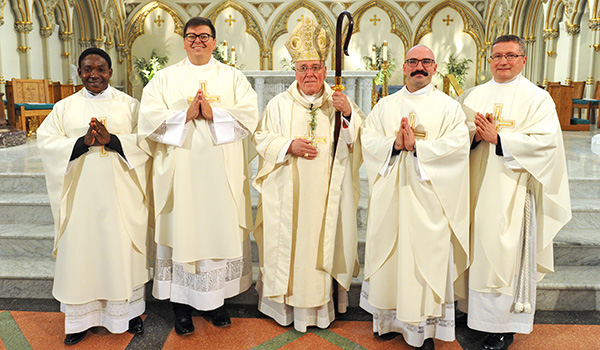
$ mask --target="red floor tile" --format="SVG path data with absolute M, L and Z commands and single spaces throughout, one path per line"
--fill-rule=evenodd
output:
M 73 347 L 64 345 L 64 314 L 60 313 L 25 312 L 11 311 L 11 315 L 34 350 L 41 349 L 73 349 Z M 126 332 L 122 334 L 112 334 L 103 328 L 98 328 L 97 334 L 89 330 L 86 337 L 81 343 L 77 344 L 77 350 L 108 349 L 114 350 L 125 349 L 131 340 L 133 335 Z

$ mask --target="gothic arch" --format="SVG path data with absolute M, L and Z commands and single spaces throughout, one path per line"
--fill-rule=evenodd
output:
M 149 14 L 156 9 L 160 8 L 171 16 L 175 25 L 175 33 L 183 37 L 183 29 L 185 25 L 185 22 L 182 15 L 169 6 L 159 1 L 153 1 L 140 8 L 132 17 L 128 22 L 126 33 L 127 33 L 127 40 L 126 38 L 127 48 L 130 50 L 133 44 L 137 38 L 145 33 L 144 28 L 144 23 Z
M 432 32 L 432 20 L 439 11 L 445 8 L 450 8 L 458 12 L 462 19 L 463 25 L 463 32 L 472 37 L 479 51 L 483 46 L 484 31 L 480 21 L 474 13 L 463 5 L 452 0 L 448 0 L 441 3 L 432 8 L 421 20 L 418 25 L 413 40 L 413 44 L 419 43 L 424 36 Z
M 353 14 L 354 22 L 353 33 L 360 32 L 360 22 L 363 15 L 369 10 L 375 7 L 379 8 L 386 12 L 390 18 L 391 26 L 390 32 L 399 37 L 402 41 L 406 50 L 407 50 L 412 46 L 411 39 L 412 34 L 410 28 L 407 24 L 407 21 L 401 13 L 391 5 L 383 1 L 372 0 L 360 6 Z M 346 27 L 343 31 L 346 32 Z
M 305 8 L 311 11 L 317 19 L 317 21 L 331 37 L 335 37 L 335 26 L 329 17 L 317 5 L 305 0 L 299 0 L 289 6 L 282 8 L 281 6 L 277 9 L 279 12 L 271 27 L 268 36 L 268 44 L 262 58 L 268 58 L 268 69 L 273 69 L 273 54 L 272 50 L 274 45 L 278 38 L 288 32 L 287 27 L 288 20 L 292 13 L 301 8 Z
M 205 17 L 210 19 L 214 23 L 221 12 L 228 8 L 231 8 L 241 13 L 244 18 L 246 26 L 246 33 L 250 34 L 258 43 L 260 52 L 264 52 L 266 48 L 264 34 L 255 16 L 246 8 L 234 1 L 226 1 L 209 10 L 205 15 Z M 264 69 L 264 62 L 261 58 L 260 63 L 261 70 Z

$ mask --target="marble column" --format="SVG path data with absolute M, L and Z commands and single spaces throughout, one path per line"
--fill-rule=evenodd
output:
M 257 77 L 254 82 L 254 90 L 255 90 L 257 94 L 258 108 L 259 111 L 263 111 L 265 107 L 264 90 L 265 77 Z
M 567 65 L 568 69 L 567 76 L 565 80 L 564 85 L 570 85 L 575 74 L 574 73 L 573 58 L 575 55 L 575 35 L 579 34 L 580 30 L 580 26 L 576 24 L 568 24 L 566 30 L 569 36 L 568 37 L 568 44 L 567 61 Z
M 586 89 L 585 96 L 592 98 L 594 93 L 595 85 L 594 73 L 596 69 L 596 62 L 598 59 L 600 48 L 600 18 L 590 20 L 589 24 L 589 28 L 592 32 L 593 39 L 590 51 L 590 55 L 588 72 L 588 77 L 586 81 Z
M 32 22 L 16 21 L 14 26 L 17 32 L 19 33 L 18 38 L 19 59 L 20 67 L 20 74 L 21 78 L 27 79 L 31 79 L 31 73 L 29 51 L 30 48 L 28 44 L 28 35 L 31 31 L 33 27 Z
M 49 45 L 48 41 L 54 30 L 50 27 L 41 27 L 40 30 L 40 34 L 42 38 L 42 56 L 44 80 L 45 79 L 51 80 L 51 71 L 50 60 L 51 62 L 49 51 Z
M 70 58 L 72 50 L 73 32 L 59 32 L 59 37 L 61 44 L 61 61 L 63 81 L 69 84 L 74 84 L 71 75 L 71 60 Z
M 544 60 L 544 64 L 545 70 L 542 85 L 547 86 L 549 79 L 553 79 L 554 77 L 555 58 L 554 57 L 556 53 L 555 48 L 556 44 L 554 39 L 558 37 L 559 33 L 557 29 L 544 29 L 545 51 Z M 552 76 L 550 76 L 550 72 L 552 72 Z

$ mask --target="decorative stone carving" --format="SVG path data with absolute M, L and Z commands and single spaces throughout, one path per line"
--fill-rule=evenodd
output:
M 552 40 L 558 37 L 559 35 L 559 33 L 557 29 L 544 29 L 543 32 L 543 36 L 545 41 Z
M 16 21 L 14 26 L 17 31 L 17 32 L 26 34 L 30 33 L 33 28 L 33 26 L 31 22 Z
M 91 44 L 92 47 L 101 48 L 103 47 L 105 43 L 104 39 L 100 38 L 96 38 L 95 40 L 94 38 Z
M 40 35 L 44 38 L 49 38 L 53 33 L 53 28 L 51 27 L 41 27 L 40 30 Z
M 588 24 L 589 29 L 593 31 L 597 31 L 600 30 L 600 19 L 591 19 Z
M 74 36 L 73 32 L 59 32 L 59 38 L 61 41 L 70 42 L 73 40 Z
M 578 34 L 580 31 L 580 25 L 576 24 L 570 24 L 572 25 L 567 25 L 566 30 L 568 34 L 572 36 Z

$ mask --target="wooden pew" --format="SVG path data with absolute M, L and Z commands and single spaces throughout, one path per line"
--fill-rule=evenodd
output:
M 36 79 L 13 79 L 6 82 L 7 110 L 9 125 L 28 132 L 28 137 L 37 130 L 37 128 L 51 111 L 53 107 L 50 95 L 48 80 Z
M 55 103 L 71 95 L 75 92 L 73 84 L 60 84 L 60 82 L 54 82 L 50 84 L 51 99 L 52 103 Z
M 590 130 L 590 124 L 571 124 L 571 119 L 573 115 L 573 102 L 572 98 L 573 94 L 572 90 L 573 86 L 562 85 L 559 83 L 548 83 L 548 91 L 555 103 L 559 121 L 563 131 L 579 131 Z

